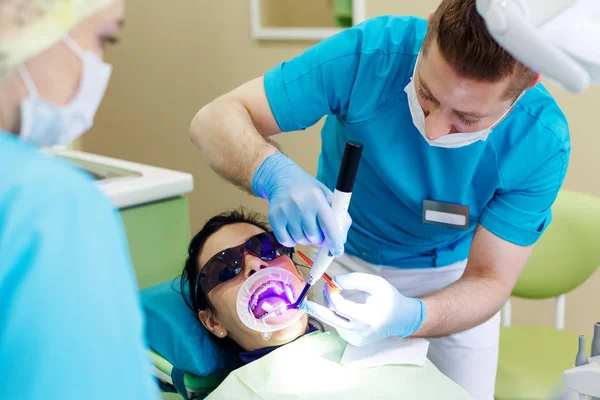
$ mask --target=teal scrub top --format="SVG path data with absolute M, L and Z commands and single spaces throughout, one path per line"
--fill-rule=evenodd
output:
M 0 369 L 0 399 L 159 399 L 144 344 L 142 315 L 125 236 L 117 212 L 88 175 L 62 162 L 52 159 L 7 133 L 0 132 Z
M 429 146 L 413 124 L 404 89 L 410 80 L 426 31 L 426 20 L 414 17 L 383 16 L 372 19 L 324 40 L 297 57 L 282 63 L 264 75 L 264 85 L 269 103 L 279 127 L 285 132 L 306 129 L 327 115 L 321 134 L 322 144 L 317 177 L 332 190 L 335 186 L 345 142 L 353 139 L 365 145 L 349 211 L 353 221 L 345 251 L 374 264 L 410 268 L 444 266 L 467 258 L 475 228 L 478 223 L 502 239 L 523 246 L 533 245 L 551 221 L 551 207 L 564 180 L 570 155 L 570 139 L 567 121 L 554 99 L 541 84 L 527 91 L 511 112 L 491 133 L 487 140 L 454 149 Z M 465 229 L 423 223 L 423 200 L 469 206 L 469 227 Z

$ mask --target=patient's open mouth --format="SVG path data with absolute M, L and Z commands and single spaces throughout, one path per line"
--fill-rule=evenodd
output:
M 294 296 L 292 288 L 283 282 L 276 280 L 270 280 L 260 285 L 251 295 L 248 307 L 256 319 L 261 319 L 277 310 L 285 310 L 285 306 L 294 303 Z

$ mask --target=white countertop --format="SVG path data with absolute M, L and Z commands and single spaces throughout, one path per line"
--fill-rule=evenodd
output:
M 94 168 L 110 171 L 110 177 L 95 181 L 105 194 L 110 197 L 116 208 L 123 208 L 166 199 L 183 195 L 193 190 L 193 178 L 191 174 L 152 166 L 67 149 L 63 147 L 55 147 L 46 151 L 49 154 L 70 159 L 84 169 L 89 166 L 91 173 Z

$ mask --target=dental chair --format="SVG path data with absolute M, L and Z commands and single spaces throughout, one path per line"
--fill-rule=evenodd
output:
M 535 326 L 511 326 L 511 302 L 507 302 L 502 312 L 502 320 L 503 326 L 500 333 L 499 362 L 496 383 L 495 400 L 546 400 L 559 394 L 563 387 L 561 380 L 562 373 L 573 366 L 577 352 L 579 333 L 569 331 L 564 329 L 566 294 L 583 284 L 596 270 L 600 264 L 600 255 L 598 241 L 600 234 L 600 198 L 583 193 L 561 190 L 552 209 L 554 220 L 535 246 L 531 257 L 513 290 L 512 296 L 528 299 L 545 299 L 557 297 L 555 327 Z M 595 313 L 591 308 L 588 313 Z
M 150 348 L 149 355 L 153 368 L 153 372 L 161 391 L 165 393 L 177 393 L 184 399 L 203 399 L 223 381 L 231 370 L 234 356 L 227 353 L 213 341 L 209 333 L 198 320 L 195 314 L 185 304 L 180 293 L 180 279 L 176 278 L 140 291 L 142 304 L 145 313 L 147 342 Z

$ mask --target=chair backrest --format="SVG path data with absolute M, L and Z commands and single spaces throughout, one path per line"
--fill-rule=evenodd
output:
M 516 297 L 535 299 L 541 299 L 555 297 L 564 294 L 576 288 L 591 276 L 600 264 L 600 198 L 591 195 L 565 190 L 561 190 L 552 208 L 553 220 L 535 246 L 532 254 L 512 293 Z

